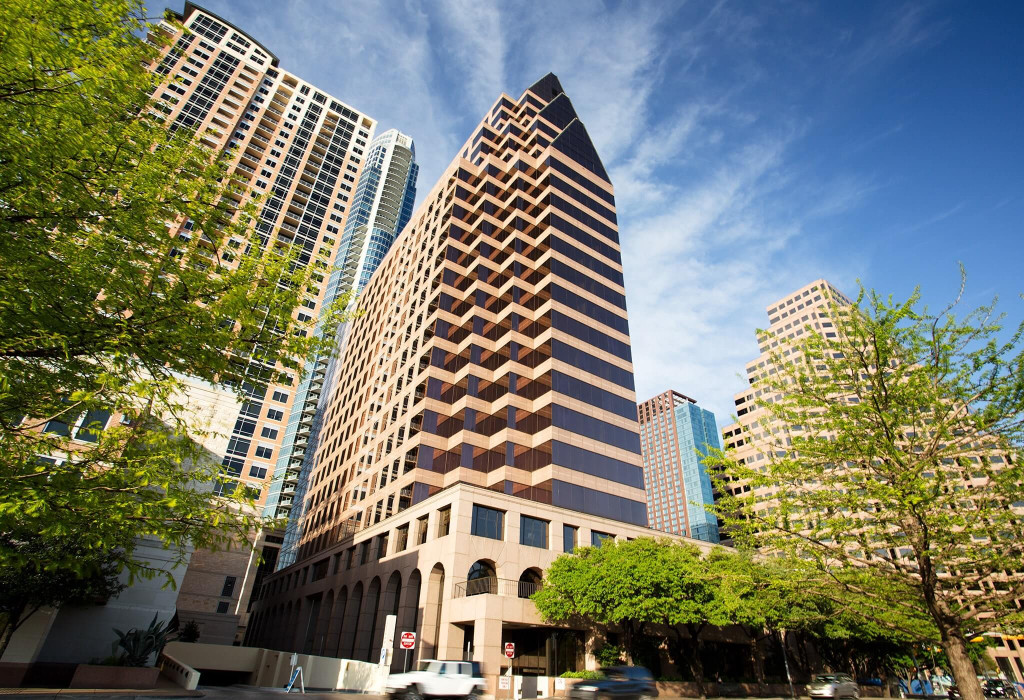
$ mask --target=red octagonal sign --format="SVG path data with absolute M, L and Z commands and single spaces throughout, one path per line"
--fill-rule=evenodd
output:
M 406 650 L 410 650 L 415 647 L 416 637 L 416 632 L 403 632 L 400 637 L 400 647 Z
M 515 643 L 509 642 L 504 645 L 504 653 L 506 657 L 510 659 L 514 658 L 515 654 Z

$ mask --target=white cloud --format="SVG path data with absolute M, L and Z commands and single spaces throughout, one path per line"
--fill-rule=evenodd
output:
M 945 30 L 917 6 L 896 7 L 879 21 L 847 31 L 838 28 L 798 43 L 778 32 L 780 10 L 762 12 L 752 5 L 640 2 L 613 3 L 527 0 L 512 4 L 450 0 L 437 3 L 352 1 L 334 4 L 297 0 L 247 14 L 250 5 L 209 0 L 210 9 L 238 23 L 280 55 L 284 66 L 379 120 L 381 129 L 396 127 L 415 137 L 421 170 L 419 191 L 425 194 L 500 92 L 516 95 L 550 70 L 558 76 L 591 135 L 616 187 L 638 396 L 642 400 L 671 387 L 692 396 L 727 422 L 745 363 L 757 355 L 754 330 L 766 324 L 765 306 L 790 291 L 822 275 L 848 290 L 867 263 L 859 258 L 835 259 L 829 247 L 830 224 L 859 206 L 885 183 L 870 173 L 843 170 L 840 157 L 823 169 L 819 160 L 800 149 L 823 117 L 800 108 L 835 95 L 838 74 L 846 91 L 863 75 L 877 74 L 891 61 L 933 43 Z M 899 132 L 901 125 L 866 143 L 846 145 L 847 155 Z M 810 8 L 789 8 L 785 21 L 814 12 Z

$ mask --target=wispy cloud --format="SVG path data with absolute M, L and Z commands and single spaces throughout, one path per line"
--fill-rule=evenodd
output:
M 809 7 L 771 8 L 739 3 L 553 2 L 482 3 L 465 0 L 325 3 L 299 0 L 289 2 L 206 0 L 210 8 L 243 26 L 281 56 L 282 65 L 379 120 L 381 128 L 398 128 L 414 136 L 421 168 L 420 193 L 427 192 L 485 111 L 502 91 L 515 95 L 550 70 L 559 75 L 615 183 L 639 399 L 673 387 L 696 398 L 725 421 L 732 410 L 731 395 L 743 386 L 737 375 L 757 352 L 753 331 L 766 323 L 765 306 L 798 286 L 822 276 L 849 287 L 867 266 L 867 258 L 834 255 L 828 244 L 834 225 L 890 184 L 886 177 L 850 169 L 855 158 L 842 158 L 901 134 L 902 122 L 852 144 L 839 144 L 829 160 L 807 150 L 807 136 L 826 127 L 827 110 L 799 109 L 816 104 L 882 72 L 896 60 L 939 41 L 949 29 L 918 5 L 896 5 L 849 29 L 818 23 L 814 35 L 801 35 L 790 27 L 818 11 Z

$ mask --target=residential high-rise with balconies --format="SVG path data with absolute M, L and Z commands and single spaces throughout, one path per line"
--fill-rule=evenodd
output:
M 711 480 L 701 460 L 709 447 L 722 448 L 714 413 L 696 406 L 696 400 L 670 389 L 638 406 L 645 481 L 647 488 L 648 518 L 651 528 L 715 543 L 719 542 L 717 517 L 706 508 L 715 503 Z
M 153 70 L 169 79 L 156 90 L 157 105 L 172 128 L 194 128 L 198 139 L 213 150 L 236 150 L 231 176 L 262 195 L 253 240 L 228 242 L 240 248 L 243 244 L 274 245 L 299 248 L 298 265 L 315 265 L 318 255 L 334 261 L 351 202 L 377 122 L 278 66 L 278 59 L 258 41 L 220 17 L 188 1 L 178 18 L 185 32 L 164 21 L 155 28 L 171 43 Z M 264 391 L 254 380 L 235 424 L 223 462 L 224 471 L 264 500 L 298 385 L 269 384 Z M 306 292 L 297 319 L 311 322 L 328 302 L 326 270 Z M 272 370 L 251 359 L 248 370 L 255 380 L 266 380 Z M 187 236 L 192 223 L 185 221 L 174 234 Z M 246 195 L 238 193 L 235 205 L 240 207 Z
M 324 403 L 318 446 L 306 493 L 296 562 L 264 579 L 247 644 L 376 662 L 383 643 L 387 615 L 397 616 L 397 632 L 417 631 L 416 658 L 476 658 L 494 687 L 504 641 L 517 644 L 515 664 L 521 673 L 551 675 L 582 668 L 586 631 L 544 626 L 529 596 L 540 583 L 543 570 L 562 552 L 616 538 L 648 535 L 646 502 L 613 188 L 596 150 L 557 78 L 548 74 L 516 99 L 502 95 L 428 194 L 363 291 L 360 304 L 365 313 L 351 322 L 335 385 Z
M 248 193 L 262 196 L 252 237 L 228 242 L 227 256 L 250 245 L 296 248 L 298 265 L 343 264 L 342 241 L 362 170 L 378 167 L 379 157 L 370 153 L 376 121 L 279 66 L 277 57 L 257 40 L 224 19 L 188 1 L 176 18 L 185 29 L 164 21 L 153 29 L 168 46 L 151 69 L 168 79 L 155 90 L 153 109 L 160 109 L 171 129 L 191 128 L 202 143 L 214 151 L 234 151 L 230 178 L 249 186 Z M 254 381 L 244 386 L 246 399 L 231 420 L 232 428 L 225 451 L 220 455 L 224 472 L 256 496 L 261 506 L 267 499 L 267 486 L 281 457 L 294 420 L 306 411 L 305 391 L 316 381 L 320 364 L 313 361 L 301 383 L 297 377 L 290 383 L 265 382 L 273 369 L 252 358 L 246 369 Z M 272 570 L 282 538 L 270 533 L 256 543 L 266 560 L 257 573 L 254 560 L 244 548 L 226 553 L 196 552 L 181 587 L 179 617 L 200 621 L 204 638 L 231 642 L 239 623 L 244 626 L 250 590 L 265 570 Z M 295 317 L 302 322 L 312 321 L 338 296 L 338 286 L 325 267 L 316 270 Z M 172 231 L 175 235 L 191 235 L 191 222 L 185 220 Z M 240 191 L 228 205 L 239 209 L 250 195 Z M 292 495 L 277 493 L 277 503 Z
M 418 170 L 412 138 L 393 129 L 375 138 L 371 144 L 354 195 L 336 258 L 337 264 L 328 281 L 325 305 L 350 292 L 358 292 L 368 281 L 401 230 L 409 221 L 415 199 Z M 292 503 L 301 504 L 314 461 L 323 411 L 318 409 L 330 393 L 337 364 L 343 350 L 347 323 L 339 328 L 336 340 L 337 354 L 314 357 L 307 361 L 305 378 L 298 385 L 294 406 L 289 418 L 264 512 L 267 517 L 288 519 L 284 536 L 284 545 L 276 563 L 279 568 L 293 562 L 301 524 L 299 517 L 293 517 Z M 316 333 L 322 333 L 322 326 L 317 326 Z

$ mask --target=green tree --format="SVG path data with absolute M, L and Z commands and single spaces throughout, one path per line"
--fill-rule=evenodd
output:
M 703 695 L 705 691 L 703 661 L 703 632 L 710 626 L 730 624 L 718 593 L 717 583 L 710 577 L 700 549 L 693 546 L 648 538 L 638 538 L 627 542 L 607 541 L 597 548 L 580 548 L 575 554 L 559 556 L 546 572 L 544 587 L 533 596 L 539 612 L 549 621 L 576 621 L 592 625 L 609 625 L 621 628 L 627 660 L 634 662 L 644 647 L 644 635 L 657 626 L 667 627 L 669 650 L 678 666 L 688 666 Z
M 780 339 L 769 370 L 754 379 L 761 419 L 749 426 L 747 436 L 767 459 L 745 464 L 726 451 L 712 452 L 706 463 L 729 481 L 738 479 L 751 487 L 748 492 L 724 497 L 718 507 L 739 546 L 789 554 L 796 560 L 810 562 L 829 585 L 837 583 L 871 621 L 890 628 L 918 627 L 923 617 L 933 624 L 966 700 L 982 699 L 967 649 L 967 639 L 980 632 L 1018 624 L 1020 613 L 1015 602 L 1024 595 L 1024 526 L 1022 518 L 1020 446 L 1024 430 L 1024 366 L 1020 327 L 1003 341 L 1001 320 L 990 305 L 958 318 L 955 304 L 936 316 L 921 306 L 917 291 L 903 303 L 863 290 L 852 307 L 833 302 L 830 315 L 836 329 L 823 332 L 809 327 L 794 342 Z
M 17 545 L 26 551 L 29 564 L 18 567 L 0 567 L 0 658 L 4 653 L 12 636 L 41 607 L 78 603 L 87 604 L 105 600 L 109 597 L 118 594 L 124 587 L 119 578 L 121 567 L 120 557 L 115 553 L 99 553 L 81 545 L 69 538 L 60 540 L 36 537 L 21 540 Z M 80 561 L 73 570 L 50 563 L 63 561 L 73 557 Z
M 0 534 L 0 569 L 42 566 L 22 544 L 31 537 L 74 538 L 89 551 L 117 551 L 132 574 L 154 574 L 131 556 L 134 537 L 153 535 L 180 552 L 185 544 L 212 548 L 242 538 L 259 523 L 244 510 L 210 493 L 220 468 L 197 445 L 206 435 L 190 406 L 186 378 L 244 391 L 300 372 L 303 357 L 327 349 L 348 298 L 327 309 L 322 337 L 292 317 L 305 295 L 325 280 L 328 262 L 271 237 L 271 243 L 252 234 L 253 203 L 231 175 L 232 153 L 212 153 L 184 129 L 169 129 L 159 102 L 150 101 L 159 79 L 145 67 L 159 55 L 142 37 L 148 29 L 144 8 L 137 0 L 9 0 L 0 4 Z M 52 563 L 74 571 L 80 561 L 69 557 Z M 111 415 L 124 417 L 104 430 L 97 430 Z M 191 232 L 176 236 L 184 221 Z

